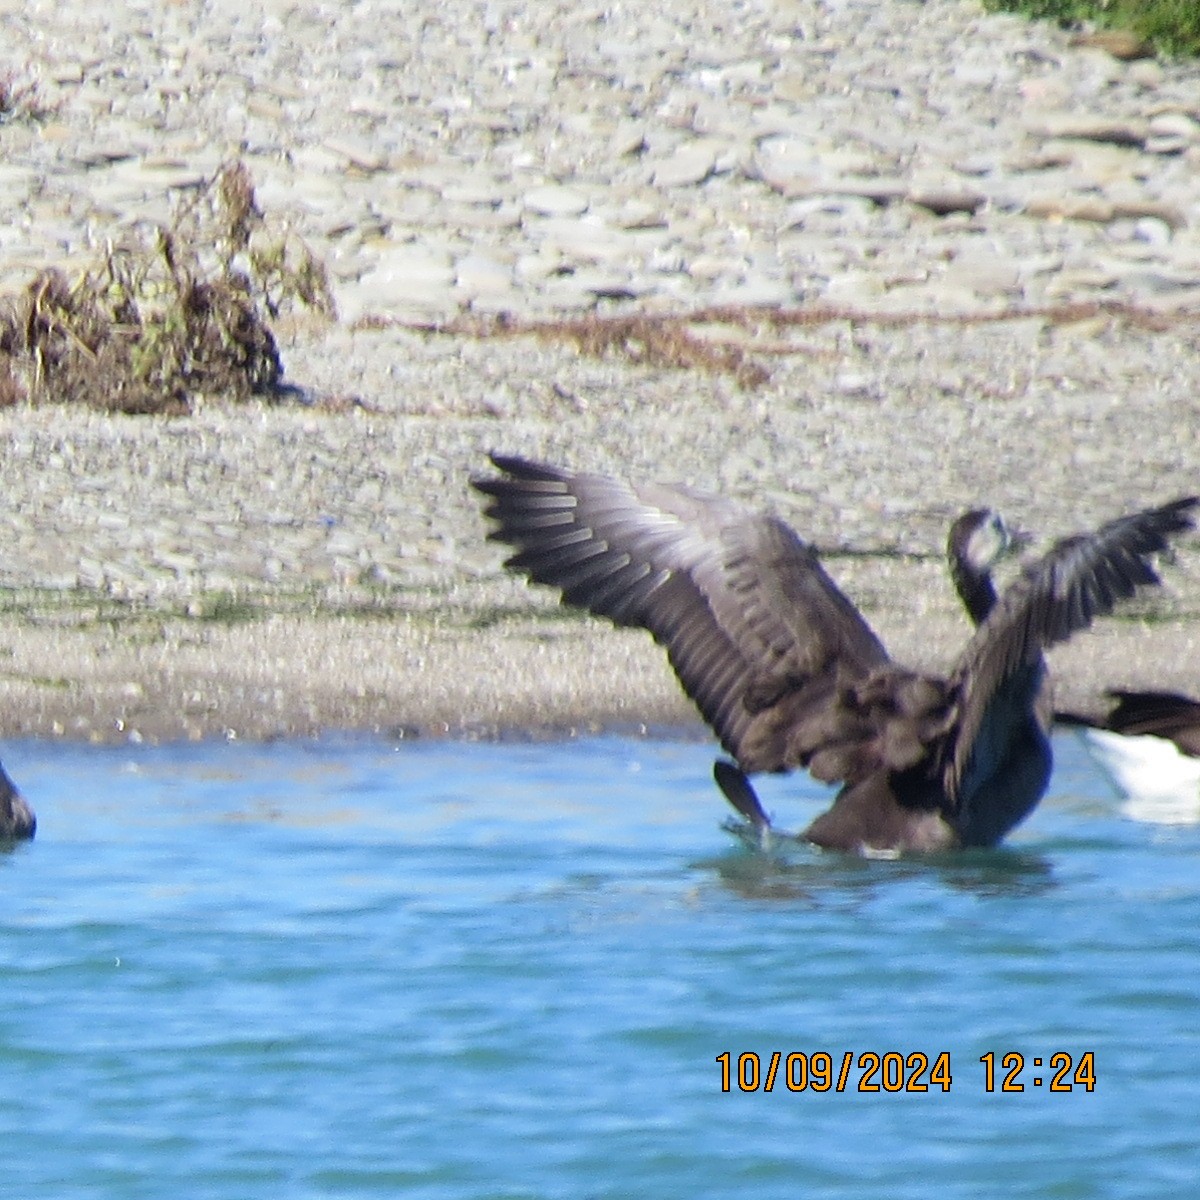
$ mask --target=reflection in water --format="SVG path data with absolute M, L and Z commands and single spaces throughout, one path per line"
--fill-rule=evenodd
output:
M 819 849 L 798 836 L 774 831 L 765 840 L 749 822 L 727 820 L 722 827 L 742 844 L 726 855 L 695 864 L 716 871 L 722 882 L 737 894 L 747 898 L 789 901 L 827 899 L 831 893 L 873 892 L 905 881 L 933 877 L 951 889 L 982 895 L 1037 895 L 1055 886 L 1052 862 L 1040 853 L 1006 847 L 902 858 L 875 859 Z

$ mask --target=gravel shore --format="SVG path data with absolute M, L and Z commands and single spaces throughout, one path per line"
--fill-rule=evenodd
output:
M 247 161 L 263 208 L 291 223 L 331 268 L 341 319 L 279 328 L 288 377 L 311 402 L 233 407 L 211 398 L 191 418 L 116 417 L 58 408 L 0 411 L 4 554 L 0 560 L 0 732 L 87 738 L 264 737 L 342 727 L 462 735 L 694 721 L 650 639 L 576 618 L 502 573 L 467 484 L 493 447 L 619 473 L 688 481 L 773 507 L 831 555 L 829 567 L 904 661 L 945 667 L 966 632 L 940 563 L 946 522 L 965 505 L 987 503 L 1049 538 L 1200 487 L 1200 65 L 1118 60 L 1058 32 L 949 0 L 779 1 L 717 7 L 677 0 L 642 11 L 574 4 L 236 5 L 220 1 L 100 11 L 80 3 L 0 5 L 1 73 L 35 86 L 42 114 L 0 123 L 0 193 L 14 218 L 0 234 L 0 288 L 17 291 L 39 267 L 79 265 L 131 226 L 168 218 L 172 201 L 234 155 Z M 1060 703 L 1093 708 L 1106 684 L 1199 688 L 1200 542 L 1184 544 L 1163 596 L 1079 639 L 1055 660 Z M 732 347 L 767 378 L 751 387 L 728 371 L 659 366 L 637 346 L 591 358 L 552 325 L 583 316 L 687 314 L 719 306 L 685 327 L 704 346 Z M 545 324 L 541 335 L 483 337 L 469 322 L 498 315 Z M 804 325 L 769 320 L 779 310 L 823 315 Z

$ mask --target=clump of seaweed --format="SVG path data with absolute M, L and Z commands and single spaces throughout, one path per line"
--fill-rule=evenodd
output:
M 269 322 L 292 306 L 305 306 L 332 317 L 335 308 L 324 268 L 298 237 L 271 229 L 258 208 L 250 173 L 242 162 L 224 165 L 215 176 L 178 207 L 170 223 L 109 246 L 97 262 L 72 281 L 61 268 L 43 270 L 0 318 L 0 404 L 78 403 L 108 411 L 128 413 L 187 413 L 203 395 L 238 400 L 279 395 L 284 366 Z
M 754 388 L 766 383 L 770 375 L 764 368 L 753 362 L 743 349 L 734 345 L 721 345 L 697 336 L 680 322 L 668 323 L 646 315 L 603 319 L 593 317 L 550 323 L 542 336 L 560 337 L 574 342 L 582 353 L 599 358 L 611 353 L 619 354 L 634 362 L 677 369 L 694 368 L 731 374 L 741 387 Z

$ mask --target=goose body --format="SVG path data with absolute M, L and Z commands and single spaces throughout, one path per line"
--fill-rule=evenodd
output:
M 1099 728 L 1132 737 L 1139 736 L 1152 737 L 1171 744 L 1181 756 L 1200 760 L 1200 701 L 1177 693 L 1162 691 L 1139 691 L 1114 689 L 1107 693 L 1114 703 Z
M 1194 824 L 1200 821 L 1200 759 L 1183 754 L 1172 740 L 1152 735 L 1131 735 L 1115 733 L 1105 728 L 1088 728 L 1083 733 L 1090 754 L 1110 776 L 1124 797 L 1122 811 L 1132 819 L 1158 824 Z
M 1108 693 L 1114 702 L 1104 716 L 1097 719 L 1059 713 L 1062 723 L 1080 727 L 1089 751 L 1110 776 L 1125 797 L 1124 811 L 1134 819 L 1166 824 L 1193 823 L 1200 821 L 1200 701 L 1173 692 L 1113 690 Z
M 1112 521 L 1094 532 L 1061 540 L 997 598 L 945 678 L 916 672 L 894 662 L 862 616 L 825 571 L 815 550 L 779 519 L 691 489 L 653 484 L 634 487 L 598 474 L 575 472 L 515 457 L 491 456 L 501 475 L 473 480 L 496 527 L 489 536 L 515 548 L 507 567 L 561 591 L 563 602 L 650 632 L 665 648 L 679 680 L 733 761 L 717 765 L 717 783 L 751 823 L 767 822 L 747 775 L 802 767 L 819 780 L 842 785 L 833 803 L 803 834 L 822 847 L 862 853 L 924 852 L 996 844 L 1033 809 L 1045 791 L 1052 764 L 1046 721 L 1038 713 L 1045 675 L 1043 650 L 1081 630 L 1141 586 L 1159 582 L 1149 559 L 1192 524 L 1195 496 Z

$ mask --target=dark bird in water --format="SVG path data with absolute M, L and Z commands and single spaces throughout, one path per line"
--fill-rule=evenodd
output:
M 501 476 L 473 480 L 497 526 L 489 536 L 516 548 L 507 567 L 562 591 L 562 600 L 623 625 L 646 627 L 665 648 L 679 680 L 734 761 L 716 765 L 716 780 L 735 807 L 761 828 L 768 823 L 747 775 L 802 767 L 819 780 L 842 785 L 832 805 L 802 835 L 818 846 L 865 853 L 893 853 L 994 845 L 1031 812 L 1046 789 L 1052 764 L 1046 721 L 1039 714 L 1045 671 L 1043 652 L 1108 613 L 1140 586 L 1159 583 L 1150 559 L 1174 536 L 1190 529 L 1200 498 L 1190 497 L 1114 520 L 1092 533 L 1065 538 L 1028 566 L 997 599 L 945 677 L 926 676 L 893 662 L 862 616 L 826 574 L 815 550 L 782 521 L 727 500 L 668 485 L 631 486 L 596 474 L 578 473 L 514 457 L 492 455 Z M 992 531 L 974 542 L 981 559 Z
M 0 766 L 0 842 L 30 839 L 34 836 L 36 829 L 36 819 L 32 810 L 2 768 Z
M 1113 702 L 1107 714 L 1098 719 L 1058 713 L 1059 720 L 1127 736 L 1150 736 L 1170 742 L 1185 756 L 1200 759 L 1200 701 L 1181 694 L 1164 691 L 1138 691 L 1111 689 L 1107 694 Z

